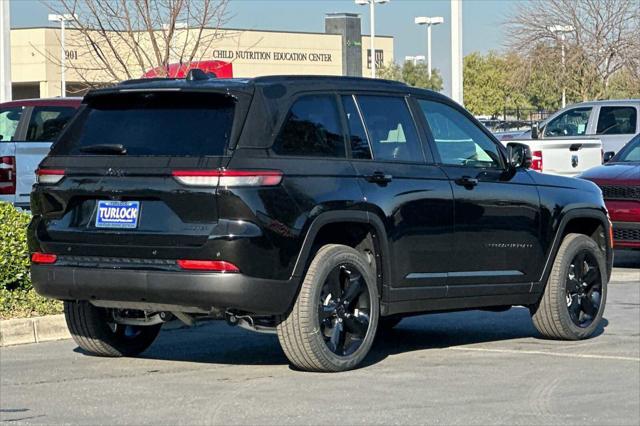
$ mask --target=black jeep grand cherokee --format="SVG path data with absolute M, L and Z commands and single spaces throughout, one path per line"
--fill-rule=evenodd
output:
M 367 354 L 378 329 L 394 327 L 404 316 L 428 312 L 486 308 L 494 311 L 522 304 L 530 309 L 535 326 L 544 337 L 571 340 L 589 337 L 600 326 L 612 264 L 611 229 L 600 190 L 590 182 L 529 172 L 530 155 L 525 145 L 503 146 L 463 108 L 442 95 L 388 81 L 337 77 L 267 77 L 244 80 L 215 80 L 194 71 L 187 79 L 133 81 L 88 93 L 79 112 L 42 162 L 32 196 L 33 220 L 29 228 L 33 283 L 39 294 L 63 300 L 69 329 L 80 347 L 93 354 L 108 356 L 137 355 L 152 343 L 164 321 L 176 317 L 187 323 L 206 318 L 220 319 L 259 331 L 276 333 L 289 360 L 299 369 L 336 372 L 356 367 Z

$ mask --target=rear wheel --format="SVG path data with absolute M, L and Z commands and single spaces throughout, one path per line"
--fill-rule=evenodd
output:
M 376 331 L 379 313 L 379 303 L 377 289 L 372 271 L 365 257 L 351 247 L 340 245 L 325 245 L 317 252 L 307 272 L 298 297 L 292 310 L 287 317 L 282 319 L 277 328 L 279 340 L 287 357 L 296 367 L 304 370 L 330 372 L 349 370 L 357 366 L 364 358 L 370 350 Z
M 532 309 L 532 317 L 534 325 L 543 336 L 549 338 L 568 340 L 577 340 L 586 338 L 592 335 L 600 325 L 605 305 L 607 289 L 606 264 L 604 255 L 595 242 L 587 236 L 580 234 L 569 234 L 564 239 L 557 254 L 545 291 L 538 305 Z
M 113 357 L 130 356 L 138 355 L 149 347 L 158 335 L 162 324 L 146 326 L 124 325 L 116 323 L 107 309 L 96 307 L 85 301 L 64 301 L 64 312 L 68 328 L 75 342 L 84 350 L 92 355 Z

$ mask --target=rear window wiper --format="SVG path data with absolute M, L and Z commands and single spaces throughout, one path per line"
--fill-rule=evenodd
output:
M 114 154 L 125 155 L 127 154 L 127 150 L 125 146 L 121 144 L 94 144 L 80 147 L 79 149 L 81 152 L 101 154 Z

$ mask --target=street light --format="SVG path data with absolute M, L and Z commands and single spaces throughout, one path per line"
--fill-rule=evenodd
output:
M 427 26 L 427 57 L 428 75 L 429 81 L 432 77 L 431 46 L 431 27 L 435 25 L 441 24 L 445 21 L 443 17 L 416 17 L 414 20 L 415 24 Z
M 565 58 L 565 34 L 573 31 L 576 29 L 570 25 L 554 25 L 546 28 L 554 34 L 560 34 L 561 44 L 561 58 L 563 73 L 562 101 L 562 108 L 566 107 L 566 90 L 564 82 L 564 78 L 566 73 Z
M 65 64 L 66 55 L 65 52 L 65 22 L 69 21 L 73 21 L 77 19 L 76 15 L 70 14 L 48 14 L 48 21 L 53 22 L 60 22 L 61 28 L 61 82 L 61 96 L 66 98 Z
M 387 3 L 391 0 L 355 0 L 355 3 L 359 5 L 369 5 L 370 9 L 370 35 L 371 43 L 370 41 L 371 59 L 371 77 L 376 78 L 375 36 L 375 4 L 382 4 Z

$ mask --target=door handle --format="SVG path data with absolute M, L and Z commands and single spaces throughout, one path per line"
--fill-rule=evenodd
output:
M 386 174 L 382 172 L 378 171 L 376 171 L 371 175 L 365 176 L 365 179 L 369 182 L 379 184 L 384 184 L 388 183 L 392 181 L 392 175 Z
M 469 177 L 470 176 L 464 176 L 455 180 L 456 184 L 466 187 L 472 187 L 477 186 L 479 182 L 478 179 Z

